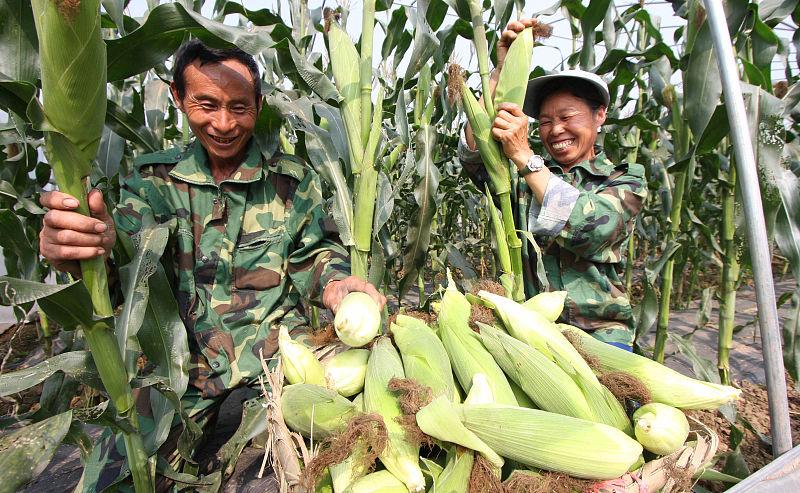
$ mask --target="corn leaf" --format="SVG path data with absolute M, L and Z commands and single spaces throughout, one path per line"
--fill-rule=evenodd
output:
M 19 491 L 26 483 L 43 471 L 52 458 L 57 448 L 68 432 L 72 421 L 72 412 L 68 411 L 20 429 L 12 433 L 0 437 L 0 477 L 4 478 L 0 486 L 0 491 L 5 492 Z

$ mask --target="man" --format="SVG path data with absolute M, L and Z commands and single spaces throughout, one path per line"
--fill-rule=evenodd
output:
M 262 372 L 260 354 L 270 358 L 277 349 L 278 325 L 299 329 L 306 325 L 305 317 L 297 310 L 302 298 L 335 311 L 342 298 L 351 291 L 365 291 L 382 307 L 386 300 L 372 285 L 350 275 L 346 251 L 337 241 L 335 225 L 324 215 L 320 179 L 308 166 L 292 156 L 277 155 L 265 158 L 252 136 L 262 103 L 259 70 L 253 58 L 239 49 L 210 49 L 196 39 L 183 45 L 176 55 L 171 89 L 176 105 L 187 119 L 196 140 L 184 148 L 163 151 L 138 157 L 130 174 L 122 180 L 120 202 L 110 216 L 99 191 L 93 190 L 88 197 L 92 218 L 74 212 L 78 201 L 62 192 L 43 193 L 41 203 L 48 208 L 40 238 L 40 251 L 56 269 L 79 275 L 79 260 L 109 255 L 119 233 L 133 237 L 149 222 L 170 224 L 171 240 L 163 262 L 174 286 L 182 320 L 187 328 L 190 352 L 189 386 L 182 400 L 190 415 L 201 424 L 212 421 L 220 403 L 232 388 L 253 383 Z

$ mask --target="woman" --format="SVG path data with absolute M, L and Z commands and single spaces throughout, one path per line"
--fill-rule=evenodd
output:
M 507 103 L 498 106 L 492 133 L 527 184 L 530 203 L 527 227 L 542 248 L 542 258 L 551 290 L 566 290 L 568 295 L 562 320 L 592 333 L 596 338 L 625 349 L 631 350 L 634 333 L 632 309 L 619 274 L 622 250 L 646 195 L 644 168 L 639 164 L 611 163 L 595 142 L 605 120 L 610 97 L 606 83 L 595 74 L 577 70 L 570 70 L 533 79 L 529 83 L 523 108 Z M 497 46 L 498 66 L 492 76 L 492 90 L 498 79 L 507 50 L 516 35 L 532 22 L 528 20 L 510 22 Z M 459 147 L 459 157 L 467 170 L 473 168 L 479 182 L 486 171 L 469 166 L 481 162 L 468 125 Z M 540 157 L 530 148 L 528 140 L 528 116 L 538 119 L 542 144 L 549 157 Z

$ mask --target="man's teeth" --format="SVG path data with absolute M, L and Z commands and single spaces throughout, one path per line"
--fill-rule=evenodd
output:
M 555 143 L 552 145 L 553 149 L 558 150 L 564 149 L 570 145 L 574 142 L 574 138 L 573 140 L 562 141 Z
M 235 139 L 235 137 L 227 138 L 218 137 L 213 135 L 211 135 L 212 139 L 220 143 L 225 144 L 233 142 Z

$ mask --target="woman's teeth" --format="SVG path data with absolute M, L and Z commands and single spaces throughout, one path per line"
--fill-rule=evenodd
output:
M 571 139 L 571 140 L 562 141 L 552 144 L 552 148 L 555 150 L 561 150 L 567 147 L 573 143 L 575 139 Z

